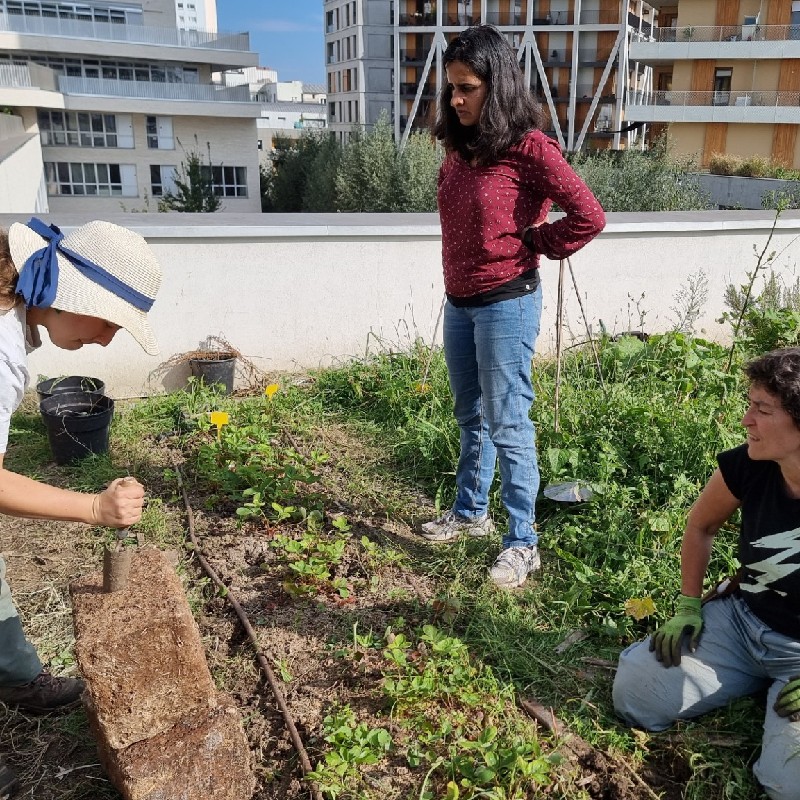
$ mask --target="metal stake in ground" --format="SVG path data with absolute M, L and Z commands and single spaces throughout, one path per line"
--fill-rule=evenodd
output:
M 107 547 L 104 552 L 103 567 L 103 592 L 110 593 L 124 589 L 127 585 L 132 559 L 132 550 L 123 546 L 130 533 L 130 528 L 126 527 L 116 530 L 117 543 L 114 549 Z M 120 481 L 122 485 L 132 482 L 135 479 L 129 476 Z
M 560 261 L 557 294 L 556 335 L 556 372 L 554 396 L 554 432 L 560 432 L 560 392 L 562 357 L 562 338 L 563 316 L 563 289 L 565 269 L 565 262 L 562 258 Z

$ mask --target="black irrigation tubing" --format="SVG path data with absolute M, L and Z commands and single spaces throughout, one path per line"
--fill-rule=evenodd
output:
M 222 581 L 204 556 L 196 536 L 194 526 L 193 513 L 178 464 L 173 461 L 173 466 L 185 505 L 187 516 L 188 531 L 196 556 L 207 575 L 216 586 L 223 591 L 224 595 L 235 611 L 255 651 L 256 658 L 272 691 L 298 755 L 304 776 L 308 775 L 313 769 L 307 752 L 291 716 L 278 680 L 268 661 L 259 645 L 255 631 L 245 611 L 229 589 Z M 315 800 L 324 800 L 316 783 L 310 782 L 310 791 Z

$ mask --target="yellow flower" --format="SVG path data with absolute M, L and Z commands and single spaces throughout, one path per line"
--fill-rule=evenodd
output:
M 425 394 L 430 391 L 430 386 L 427 382 L 423 383 L 422 382 L 418 382 L 414 384 L 414 391 L 419 394 Z
M 653 614 L 656 609 L 653 601 L 651 597 L 645 597 L 643 598 L 632 598 L 626 601 L 624 606 L 625 614 L 632 617 L 638 621 Z
M 210 413 L 210 420 L 212 424 L 216 426 L 219 431 L 224 425 L 229 424 L 229 415 L 227 412 L 219 411 L 215 411 Z
M 264 392 L 267 398 L 271 399 L 272 397 L 280 388 L 278 384 L 273 383 L 266 387 Z

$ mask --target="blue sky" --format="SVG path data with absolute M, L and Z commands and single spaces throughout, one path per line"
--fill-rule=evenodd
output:
M 323 20 L 323 0 L 217 0 L 218 27 L 220 31 L 230 32 L 249 31 L 251 49 L 260 53 L 259 65 L 277 68 L 279 81 L 300 80 L 307 83 L 325 83 Z

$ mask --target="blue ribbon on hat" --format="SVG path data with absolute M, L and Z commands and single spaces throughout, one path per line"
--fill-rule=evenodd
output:
M 52 306 L 56 296 L 59 274 L 58 254 L 64 255 L 82 275 L 143 312 L 149 311 L 155 301 L 139 292 L 89 259 L 64 246 L 63 241 L 64 235 L 56 225 L 48 225 L 38 218 L 32 217 L 27 226 L 46 240 L 47 244 L 28 258 L 20 271 L 15 292 L 21 295 L 28 307 L 46 308 Z

